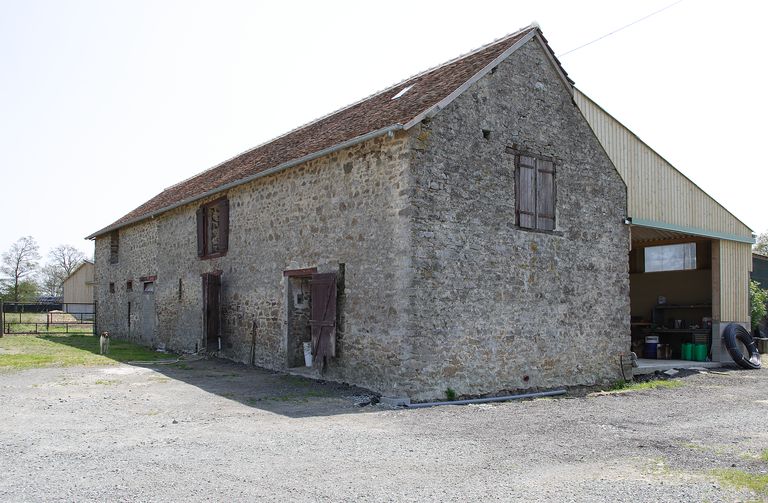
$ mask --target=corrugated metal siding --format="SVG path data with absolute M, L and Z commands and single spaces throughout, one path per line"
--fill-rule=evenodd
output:
M 574 95 L 575 101 L 628 186 L 628 216 L 689 228 L 702 229 L 718 233 L 732 234 L 751 239 L 752 233 L 750 229 L 661 157 L 626 128 L 587 97 L 576 89 Z
M 93 286 L 94 278 L 94 265 L 90 263 L 86 263 L 71 275 L 63 284 L 63 303 L 94 303 L 94 298 Z
M 721 320 L 729 322 L 750 322 L 748 285 L 752 262 L 751 245 L 744 243 L 722 240 L 719 242 L 720 258 L 720 298 Z

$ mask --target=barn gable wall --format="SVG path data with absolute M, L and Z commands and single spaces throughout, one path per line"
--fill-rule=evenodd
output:
M 408 356 L 404 363 L 413 396 L 439 396 L 449 387 L 461 394 L 596 383 L 620 378 L 619 356 L 629 348 L 628 226 L 622 224 L 626 213 L 626 187 L 584 120 L 540 45 L 534 39 L 525 45 L 414 133 L 414 208 L 413 241 L 415 284 L 410 301 L 414 307 Z M 556 232 L 550 233 L 519 229 L 515 224 L 514 154 L 510 148 L 556 159 Z

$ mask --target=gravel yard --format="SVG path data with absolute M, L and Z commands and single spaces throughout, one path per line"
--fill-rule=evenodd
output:
M 768 499 L 767 493 L 750 491 L 739 480 L 756 481 L 759 492 L 768 486 L 768 371 L 729 370 L 686 376 L 681 387 L 493 404 L 405 410 L 376 405 L 358 406 L 366 397 L 364 390 L 310 381 L 227 362 L 203 360 L 172 365 L 48 368 L 0 373 L 0 501 L 333 501 L 526 500 L 640 502 L 675 501 L 740 501 Z

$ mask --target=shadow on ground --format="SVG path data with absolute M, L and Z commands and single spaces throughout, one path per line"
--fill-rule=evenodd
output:
M 368 390 L 353 386 L 296 376 L 217 358 L 201 358 L 156 352 L 124 340 L 112 339 L 108 358 L 120 363 L 149 369 L 170 379 L 182 382 L 204 391 L 248 406 L 291 417 L 321 416 L 371 411 L 370 405 L 378 403 L 378 395 Z M 71 337 L 45 337 L 46 340 L 98 355 L 99 351 L 98 337 L 88 336 Z M 162 386 L 166 380 L 156 378 L 148 380 L 154 385 Z M 98 364 L 98 356 L 96 361 L 89 361 L 90 364 Z
M 378 395 L 368 390 L 353 386 L 291 375 L 216 358 L 183 360 L 173 364 L 141 364 L 137 366 L 148 368 L 167 377 L 196 387 L 202 390 L 240 403 L 244 405 L 291 417 L 322 416 L 372 411 L 371 405 L 378 402 Z

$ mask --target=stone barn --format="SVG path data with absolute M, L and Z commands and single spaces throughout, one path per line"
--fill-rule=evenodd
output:
M 629 249 L 626 185 L 576 105 L 573 86 L 538 27 L 531 26 L 414 77 L 237 156 L 165 190 L 114 223 L 94 233 L 99 330 L 108 330 L 116 336 L 181 352 L 206 352 L 237 361 L 283 371 L 304 368 L 303 342 L 311 342 L 315 373 L 329 379 L 357 384 L 388 395 L 425 399 L 443 397 L 447 387 L 464 394 L 604 383 L 622 378 L 621 361 L 630 348 Z

